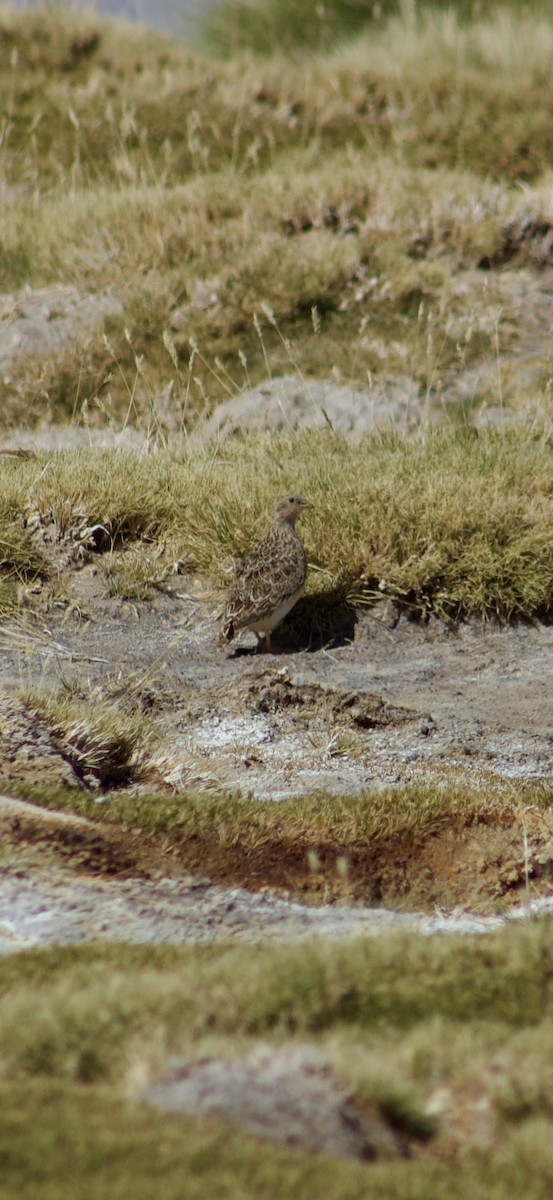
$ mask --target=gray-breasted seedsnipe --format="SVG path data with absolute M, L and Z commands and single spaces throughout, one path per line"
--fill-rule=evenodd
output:
M 219 638 L 220 644 L 229 643 L 240 630 L 250 630 L 257 635 L 259 649 L 271 650 L 271 633 L 296 603 L 304 586 L 307 570 L 305 551 L 295 528 L 295 522 L 305 508 L 313 507 L 310 503 L 295 495 L 290 495 L 276 502 L 273 522 L 268 532 L 258 545 L 245 557 L 236 561 L 233 580 L 227 598 L 222 630 Z

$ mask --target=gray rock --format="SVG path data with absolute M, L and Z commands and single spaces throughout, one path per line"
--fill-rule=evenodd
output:
M 217 439 L 223 440 L 240 432 L 266 430 L 281 432 L 301 428 L 318 428 L 331 427 L 335 432 L 348 436 L 361 436 L 379 428 L 389 426 L 400 432 L 411 432 L 426 416 L 426 398 L 421 394 L 416 382 L 407 376 L 384 379 L 362 389 L 326 381 L 303 380 L 299 375 L 292 374 L 264 382 L 219 405 L 208 419 L 198 425 L 190 438 L 192 443 L 204 444 Z M 431 413 L 429 419 L 436 420 L 436 413 Z
M 208 1057 L 183 1063 L 170 1075 L 150 1085 L 143 1097 L 158 1110 L 215 1118 L 240 1127 L 255 1135 L 289 1147 L 300 1147 L 308 1152 L 365 1159 L 401 1153 L 400 1141 L 379 1117 L 361 1118 L 319 1054 L 308 1047 L 290 1046 L 279 1049 L 258 1045 L 245 1059 L 226 1060 Z
M 15 294 L 0 294 L 0 377 L 6 383 L 10 383 L 12 374 L 26 358 L 54 358 L 74 345 L 79 345 L 102 326 L 106 317 L 122 314 L 121 302 L 113 295 L 80 295 L 76 288 L 69 286 L 55 286 L 36 290 L 27 288 Z

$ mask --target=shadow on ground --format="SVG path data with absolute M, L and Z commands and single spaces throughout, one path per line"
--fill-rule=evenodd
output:
M 345 599 L 343 588 L 315 593 L 302 598 L 289 616 L 275 632 L 274 639 L 276 646 L 284 652 L 315 652 L 327 648 L 335 648 L 343 646 L 354 639 L 357 620 L 356 609 Z
M 353 641 L 357 622 L 357 614 L 353 605 L 345 598 L 343 589 L 333 589 L 304 596 L 295 606 L 292 612 L 275 631 L 271 638 L 273 653 L 288 653 L 313 652 L 341 647 Z M 233 653 L 232 657 L 256 656 L 259 652 L 257 646 L 237 645 Z

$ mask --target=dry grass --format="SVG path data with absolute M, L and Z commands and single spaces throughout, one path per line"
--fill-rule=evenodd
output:
M 36 691 L 25 694 L 23 698 L 28 709 L 45 723 L 55 746 L 71 765 L 78 780 L 88 789 L 110 789 L 128 785 L 140 775 L 147 758 L 147 750 L 151 748 L 151 735 L 139 710 L 127 714 L 121 707 L 107 701 L 100 695 L 88 694 L 85 700 L 62 690 L 53 692 Z
M 511 24 L 513 19 L 521 16 L 519 0 L 508 0 L 499 7 L 495 0 L 482 0 L 476 8 L 472 0 L 456 0 L 454 7 L 445 0 L 433 0 L 432 5 L 402 0 L 385 0 L 376 6 L 368 0 L 331 0 L 322 7 L 313 0 L 219 0 L 206 12 L 201 27 L 205 45 L 227 58 L 245 50 L 271 59 L 278 52 L 299 57 L 304 53 L 327 52 L 366 33 L 374 44 L 384 30 L 384 40 L 389 41 L 390 26 L 396 35 L 408 30 L 411 40 L 430 19 L 436 25 L 436 18 L 446 9 L 443 24 L 448 31 L 450 48 L 454 35 L 470 38 L 472 24 L 482 24 L 482 19 Z M 551 9 L 549 5 L 530 0 L 524 7 L 524 13 L 542 17 Z
M 305 373 L 356 380 L 406 372 L 439 394 L 448 374 L 496 356 L 512 337 L 509 313 L 491 275 L 473 269 L 518 253 L 504 231 L 527 215 L 546 224 L 551 220 L 550 186 L 542 171 L 551 157 L 550 88 L 551 25 L 543 13 L 508 8 L 465 24 L 450 13 L 428 12 L 412 23 L 407 10 L 362 40 L 297 62 L 239 58 L 227 63 L 208 62 L 177 45 L 133 28 L 123 34 L 91 17 L 3 11 L 0 47 L 0 95 L 6 115 L 0 158 L 0 188 L 5 199 L 0 246 L 0 287 L 5 291 L 30 285 L 73 284 L 83 293 L 115 292 L 124 306 L 123 317 L 109 320 L 108 341 L 94 333 L 73 351 L 15 367 L 3 389 L 4 421 L 37 420 L 46 415 L 157 425 L 163 390 L 172 385 L 166 432 L 191 425 L 200 412 L 267 373 L 252 317 L 269 303 Z M 281 372 L 287 360 L 277 333 L 266 327 L 266 348 L 273 374 Z M 313 337 L 311 308 L 318 310 L 322 336 Z M 163 337 L 168 330 L 177 350 L 174 362 Z M 532 246 L 522 238 L 521 254 L 532 257 Z
M 316 507 L 302 525 L 311 566 L 310 590 L 336 590 L 364 603 L 391 596 L 422 613 L 431 608 L 442 617 L 494 614 L 502 618 L 549 614 L 553 604 L 551 444 L 547 428 L 478 432 L 453 425 L 407 442 L 391 434 L 377 435 L 353 445 L 328 432 L 246 438 L 203 451 L 134 455 L 80 451 L 28 460 L 8 460 L 2 465 L 5 519 L 8 531 L 17 527 L 19 558 L 4 568 L 11 577 L 24 575 L 21 562 L 33 565 L 31 579 L 36 575 L 41 538 L 60 539 L 87 554 L 120 549 L 144 539 L 155 547 L 110 560 L 110 591 L 139 596 L 150 586 L 163 585 L 173 571 L 198 571 L 225 586 L 232 559 L 249 548 L 267 524 L 276 498 L 292 488 L 308 496 Z
M 516 339 L 522 308 L 507 303 L 496 268 L 510 263 L 519 297 L 548 257 L 552 181 L 544 171 L 553 151 L 550 5 L 483 7 L 473 20 L 408 5 L 353 44 L 334 47 L 351 14 L 337 1 L 309 27 L 304 8 L 294 4 L 295 25 L 332 53 L 210 62 L 151 34 L 57 11 L 3 12 L 0 21 L 0 104 L 4 115 L 0 152 L 0 289 L 72 283 L 82 294 L 116 293 L 124 313 L 71 350 L 6 370 L 1 397 L 4 424 L 55 418 L 147 430 L 153 452 L 136 455 L 78 453 L 1 462 L 0 607 L 27 600 L 27 585 L 64 588 L 58 548 L 110 555 L 110 591 L 140 597 L 172 568 L 202 571 L 222 586 L 229 561 L 260 534 L 275 498 L 294 485 L 316 504 L 303 531 L 312 566 L 310 588 L 336 587 L 368 601 L 383 593 L 443 615 L 549 615 L 553 608 L 550 362 L 529 398 L 546 413 L 545 425 L 501 434 L 449 427 L 406 443 L 390 434 L 353 446 L 330 434 L 249 440 L 193 454 L 174 438 L 223 398 L 295 361 L 304 374 L 362 382 L 405 373 L 436 398 L 469 366 L 496 363 L 495 379 L 467 403 L 499 402 L 502 357 Z M 0 1016 L 2 1190 L 10 1200 L 70 1200 L 122 1195 L 148 1200 L 206 1196 L 346 1200 L 372 1194 L 391 1200 L 496 1200 L 509 1195 L 548 1200 L 553 1184 L 551 1124 L 551 938 L 541 922 L 478 941 L 391 940 L 314 946 L 54 949 L 1 959 Z M 259 1036 L 281 1044 L 292 1032 L 319 1045 L 359 1104 L 371 1098 L 399 1120 L 424 1123 L 429 1102 L 440 1115 L 439 1139 L 415 1160 L 369 1165 L 314 1160 L 202 1122 L 158 1117 L 141 1109 L 128 1095 L 176 1054 L 238 1053 Z M 303 848 L 326 838 L 346 847 L 387 835 L 415 841 L 455 814 L 464 822 L 486 811 L 486 798 L 429 791 L 412 794 L 260 807 L 225 799 L 174 801 L 109 797 L 102 817 L 174 842 L 208 829 L 228 845 L 288 837 Z M 104 786 L 127 780 L 140 762 L 144 724 L 118 707 L 58 695 L 34 701 L 87 782 Z M 271 27 L 267 7 L 247 25 L 255 51 Z M 63 802 L 93 809 L 85 791 Z M 280 3 L 278 17 L 291 30 L 290 8 Z M 276 327 L 263 317 L 264 303 L 275 312 Z

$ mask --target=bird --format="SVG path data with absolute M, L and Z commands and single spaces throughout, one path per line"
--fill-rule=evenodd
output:
M 272 525 L 260 542 L 243 558 L 236 560 L 233 579 L 228 593 L 219 641 L 221 645 L 230 642 L 240 630 L 250 630 L 257 635 L 259 650 L 271 652 L 271 633 L 291 610 L 300 596 L 306 579 L 307 561 L 302 543 L 295 529 L 295 523 L 304 510 L 313 507 L 311 503 L 294 494 L 278 500 L 275 505 Z

